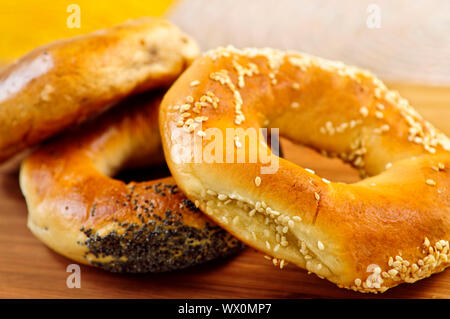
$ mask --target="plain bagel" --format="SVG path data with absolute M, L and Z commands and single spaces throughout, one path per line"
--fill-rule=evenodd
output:
M 303 54 L 269 49 L 238 49 L 227 47 L 208 52 L 189 67 L 165 95 L 160 110 L 160 127 L 167 163 L 177 183 L 190 199 L 219 224 L 241 240 L 278 260 L 290 262 L 346 288 L 364 292 L 382 292 L 403 282 L 413 282 L 445 269 L 449 264 L 450 216 L 450 143 L 448 138 L 424 119 L 400 96 L 367 71 Z M 220 153 L 217 161 L 218 148 L 208 147 L 219 137 L 208 132 L 218 132 L 225 137 L 227 129 L 250 129 L 263 127 L 278 128 L 281 135 L 297 143 L 305 144 L 330 156 L 338 156 L 358 169 L 366 178 L 354 184 L 334 183 L 317 176 L 314 172 L 272 155 L 279 163 L 276 173 L 261 174 L 263 165 L 258 158 L 256 163 L 231 163 L 225 158 L 229 152 Z M 233 137 L 233 152 L 244 150 L 247 158 L 251 148 L 247 135 Z M 194 137 L 202 137 L 200 145 L 212 154 L 214 161 L 197 161 Z M 225 149 L 229 140 L 222 138 L 215 146 Z M 261 137 L 257 142 L 264 144 L 262 150 L 268 151 Z
M 0 163 L 29 146 L 34 145 L 64 129 L 104 110 L 126 96 L 153 88 L 170 85 L 186 67 L 199 53 L 197 45 L 176 27 L 166 21 L 154 18 L 142 18 L 86 35 L 54 42 L 37 48 L 0 71 Z

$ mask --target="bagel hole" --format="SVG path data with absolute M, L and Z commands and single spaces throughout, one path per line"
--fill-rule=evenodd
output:
M 333 182 L 353 183 L 361 180 L 361 178 L 358 171 L 348 164 L 337 158 L 329 158 L 322 155 L 318 152 L 308 147 L 296 144 L 285 138 L 280 138 L 280 144 L 283 151 L 282 157 L 287 160 L 304 168 L 308 168 L 314 170 L 318 176 L 325 178 Z
M 171 176 L 169 169 L 166 163 L 162 164 L 148 166 L 128 168 L 121 169 L 118 173 L 113 176 L 114 179 L 120 180 L 126 183 L 135 182 L 140 182 L 151 181 L 151 180 L 163 178 Z

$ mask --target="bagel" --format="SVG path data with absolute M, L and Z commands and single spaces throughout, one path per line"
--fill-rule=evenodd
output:
M 181 193 L 171 177 L 144 182 L 125 182 L 112 178 L 122 167 L 164 163 L 157 119 L 161 93 L 146 93 L 123 102 L 101 116 L 101 120 L 93 120 L 53 140 L 46 142 L 22 163 L 20 174 L 20 185 L 28 206 L 28 226 L 32 233 L 53 250 L 77 262 L 97 266 L 109 271 L 134 273 L 159 272 L 180 269 L 237 252 L 243 245 L 215 224 Z
M 126 96 L 153 88 L 171 84 L 199 52 L 197 45 L 176 27 L 166 21 L 153 18 L 142 18 L 83 36 L 57 41 L 38 48 L 0 70 L 0 162 L 23 150 L 88 117 L 104 110 Z
M 382 292 L 403 282 L 411 283 L 445 269 L 449 264 L 450 214 L 450 143 L 448 138 L 419 115 L 399 93 L 388 90 L 382 82 L 367 71 L 304 54 L 267 49 L 238 49 L 228 47 L 209 51 L 191 65 L 175 83 L 164 97 L 160 110 L 160 129 L 167 163 L 180 189 L 210 217 L 240 240 L 281 262 L 290 262 L 342 287 L 362 292 Z M 330 156 L 337 156 L 359 170 L 364 179 L 353 184 L 335 183 L 317 176 L 314 172 L 271 154 L 261 136 L 261 128 L 278 128 L 281 135 L 296 143 L 301 143 Z M 259 156 L 253 164 L 249 159 L 256 146 L 261 147 L 260 152 L 270 154 L 270 163 L 278 163 L 274 171 L 265 173 L 266 164 Z M 240 134 L 251 129 L 259 129 L 256 142 L 250 142 L 249 135 Z M 245 161 L 235 163 L 239 149 L 244 152 Z M 226 129 L 235 129 L 236 135 L 228 137 Z M 198 161 L 197 153 L 204 157 Z

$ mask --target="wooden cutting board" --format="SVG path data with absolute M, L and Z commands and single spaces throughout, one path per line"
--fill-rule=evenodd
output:
M 73 262 L 48 249 L 32 235 L 26 226 L 27 209 L 19 188 L 17 173 L 1 173 L 0 178 L 0 298 L 337 298 L 450 298 L 450 269 L 414 284 L 404 284 L 380 295 L 362 294 L 340 289 L 330 283 L 293 266 L 289 265 L 282 270 L 275 267 L 258 252 L 249 247 L 232 257 L 212 262 L 186 270 L 163 274 L 134 276 L 113 274 L 87 266 L 81 266 L 81 288 L 68 289 L 66 285 L 67 274 L 66 267 Z M 423 116 L 445 132 L 450 135 L 450 88 L 436 88 L 402 85 L 390 85 L 390 87 L 398 89 L 403 96 L 407 97 Z M 353 182 L 359 180 L 356 172 L 338 160 L 325 159 L 313 152 L 283 141 L 285 157 L 306 167 L 315 169 L 318 174 L 333 181 Z

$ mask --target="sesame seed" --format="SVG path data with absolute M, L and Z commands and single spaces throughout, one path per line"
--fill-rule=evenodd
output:
M 317 244 L 317 245 L 319 249 L 320 250 L 324 250 L 325 248 L 324 244 L 319 240 Z
M 204 121 L 208 120 L 208 117 L 204 116 L 198 116 L 197 118 L 196 116 L 194 120 L 199 123 L 200 123 Z
M 299 103 L 297 102 L 292 102 L 291 105 L 292 108 L 298 108 L 299 107 Z
M 261 177 L 257 176 L 256 176 L 254 181 L 256 186 L 258 186 L 258 188 L 261 184 Z
M 317 201 L 321 200 L 320 199 L 320 195 L 316 192 L 314 192 L 314 195 Z
M 272 251 L 277 252 L 279 250 L 280 246 L 278 243 L 274 248 L 274 250 Z
M 296 90 L 299 90 L 300 88 L 300 84 L 296 82 L 295 81 L 292 85 L 292 88 Z
M 331 183 L 328 179 L 322 178 L 322 181 L 328 184 Z
M 379 103 L 377 103 L 376 107 L 380 110 L 384 110 L 385 108 L 383 104 Z
M 395 277 L 398 273 L 398 271 L 394 269 L 390 269 L 388 272 L 388 273 L 391 277 Z
M 265 242 L 267 249 L 269 249 L 270 251 L 271 247 L 271 246 L 269 242 L 267 241 L 265 241 Z
M 280 212 L 277 211 L 273 211 L 273 209 L 270 213 L 271 215 L 278 216 L 280 215 Z
M 440 162 L 439 164 L 438 162 L 438 167 L 440 170 L 444 170 L 445 169 L 445 165 L 444 164 Z
M 364 117 L 368 117 L 367 116 L 369 112 L 367 108 L 368 107 L 362 107 L 360 108 L 360 112 Z
M 426 181 L 426 185 L 427 184 L 431 186 L 435 186 L 436 184 L 436 182 L 435 181 L 431 179 L 427 179 Z
M 311 169 L 307 168 L 305 168 L 305 170 L 312 174 L 315 174 L 315 171 Z
M 283 268 L 285 264 L 285 262 L 283 258 L 280 263 L 280 269 L 284 269 Z
M 224 194 L 219 194 L 218 197 L 219 200 L 224 201 L 229 198 L 228 197 L 228 196 Z
M 385 167 L 387 169 L 391 168 L 392 166 L 392 162 L 391 164 L 390 162 L 386 164 Z
M 357 278 L 356 278 L 354 282 L 356 283 L 354 284 L 358 287 L 361 286 L 361 279 Z
M 200 81 L 199 80 L 195 80 L 191 82 L 190 83 L 191 88 L 192 87 L 196 86 L 200 84 Z
M 380 98 L 381 98 L 381 90 L 380 88 L 376 88 L 375 87 L 374 92 L 375 97 Z
M 302 221 L 302 218 L 299 216 L 294 216 L 293 219 L 300 222 Z
M 214 191 L 209 189 L 205 192 L 208 194 L 212 196 L 217 196 L 217 193 Z
M 376 118 L 381 119 L 384 117 L 383 113 L 380 111 L 376 111 L 375 114 Z
M 358 122 L 354 120 L 351 120 L 350 123 L 350 128 L 354 128 L 357 124 Z
M 265 255 L 264 254 L 264 258 L 268 260 L 272 261 L 272 257 Z

